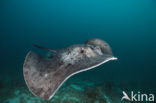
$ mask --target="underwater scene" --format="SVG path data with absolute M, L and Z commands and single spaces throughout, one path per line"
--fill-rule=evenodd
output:
M 156 101 L 156 34 L 156 0 L 0 0 L 0 74 L 0 103 L 155 103 Z M 110 46 L 114 56 L 118 58 L 117 60 L 107 62 L 97 67 L 74 75 L 67 79 L 50 100 L 46 100 L 35 95 L 29 90 L 24 78 L 23 71 L 23 65 L 27 54 L 30 50 L 38 54 L 43 55 L 49 51 L 43 50 L 33 47 L 34 44 L 55 50 L 68 47 L 74 44 L 83 44 L 91 38 L 97 38 L 106 41 Z

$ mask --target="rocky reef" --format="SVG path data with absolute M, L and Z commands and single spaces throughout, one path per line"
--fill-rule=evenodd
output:
M 85 81 L 78 81 L 74 82 L 68 81 L 64 83 L 64 84 L 51 100 L 49 101 L 42 99 L 33 95 L 32 94 L 28 89 L 24 83 L 14 83 L 7 87 L 2 89 L 0 89 L 0 92 L 5 95 L 1 95 L 0 103 L 121 103 L 121 99 L 122 93 L 121 88 L 117 87 L 117 85 L 112 82 L 98 83 L 93 82 L 84 80 Z M 122 102 L 124 103 L 128 103 L 128 101 L 126 102 Z

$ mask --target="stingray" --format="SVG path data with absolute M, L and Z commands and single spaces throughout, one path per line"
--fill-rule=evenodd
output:
M 43 98 L 47 100 L 50 100 L 65 81 L 73 75 L 96 67 L 108 61 L 117 59 L 118 58 L 114 57 L 111 49 L 109 45 L 104 41 L 99 39 L 93 38 L 95 39 L 90 39 L 88 40 L 83 44 L 72 45 L 66 48 L 55 50 L 54 50 L 36 45 L 33 45 L 36 47 L 42 49 L 47 50 L 51 52 L 52 56 L 48 58 L 46 58 L 35 53 L 31 51 L 28 53 L 25 59 L 23 69 L 24 77 L 26 84 L 31 92 L 36 96 Z

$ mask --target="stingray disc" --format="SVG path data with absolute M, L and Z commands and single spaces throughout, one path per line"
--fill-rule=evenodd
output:
M 73 45 L 64 49 L 57 50 L 57 53 L 52 57 L 54 58 L 46 58 L 42 57 L 35 53 L 31 51 L 27 54 L 26 59 L 25 59 L 23 68 L 24 78 L 29 89 L 33 94 L 41 98 L 43 98 L 47 100 L 51 99 L 59 88 L 68 78 L 77 73 L 91 69 L 100 65 L 110 60 L 116 60 L 117 58 L 113 56 L 110 46 L 105 42 L 99 39 L 89 39 L 85 44 L 79 45 Z

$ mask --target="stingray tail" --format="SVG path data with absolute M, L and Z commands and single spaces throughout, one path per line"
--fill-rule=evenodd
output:
M 34 44 L 32 45 L 35 47 L 43 50 L 47 50 L 52 52 L 55 53 L 58 51 L 54 50 L 44 47 Z

